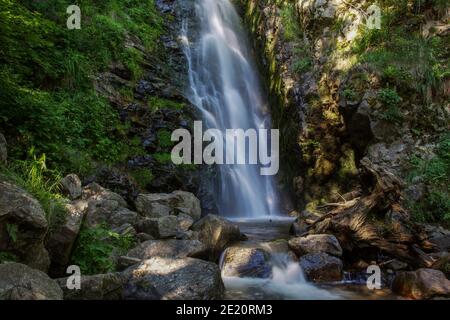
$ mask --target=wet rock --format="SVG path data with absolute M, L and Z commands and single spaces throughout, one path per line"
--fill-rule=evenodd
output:
M 143 262 L 124 271 L 123 274 L 126 280 L 125 291 L 125 298 L 133 300 L 201 300 L 222 299 L 224 292 L 224 287 L 218 266 L 213 263 L 201 260 L 190 258 L 175 259 L 169 258 L 154 257 Z
M 65 275 L 66 267 L 68 266 L 73 246 L 79 233 L 85 212 L 88 205 L 86 201 L 82 200 L 79 200 L 66 204 L 65 208 L 67 213 L 65 221 L 52 232 L 51 236 L 46 246 L 49 252 L 51 260 L 50 270 L 50 274 L 55 277 Z
M 438 296 L 450 297 L 450 282 L 441 271 L 432 269 L 420 269 L 413 272 L 403 272 L 398 274 L 394 279 L 392 286 L 392 290 L 399 295 L 415 299 L 427 299 Z
M 221 217 L 214 215 L 208 215 L 193 225 L 192 230 L 199 232 L 199 240 L 205 244 L 208 248 L 209 258 L 213 261 L 217 261 L 219 258 L 221 253 L 229 246 L 241 239 L 241 234 L 238 226 L 235 225 Z
M 222 275 L 230 277 L 240 277 L 263 278 L 268 278 L 271 276 L 272 266 L 270 260 L 270 254 L 261 248 L 241 247 L 230 247 L 226 249 L 223 258 Z
M 122 276 L 118 273 L 110 273 L 106 274 L 102 274 L 90 276 L 81 276 L 80 289 L 67 289 L 67 278 L 56 279 L 63 292 L 64 300 L 119 300 L 123 299 L 123 289 L 124 289 Z
M 299 256 L 301 256 L 310 253 L 316 253 L 323 252 L 332 255 L 340 257 L 343 252 L 339 242 L 334 235 L 320 234 L 315 235 L 309 235 L 305 237 L 300 237 L 291 239 L 288 243 L 291 250 Z
M 160 257 L 177 258 L 193 257 L 194 258 L 202 258 L 206 256 L 206 246 L 198 240 L 180 240 L 171 239 L 167 240 L 150 240 L 140 244 L 135 248 L 130 250 L 126 256 L 136 258 L 143 260 L 158 256 Z
M 0 265 L 0 300 L 62 300 L 63 296 L 63 292 L 55 281 L 49 278 L 45 273 L 31 268 L 25 265 L 17 263 L 5 263 Z
M 61 184 L 63 193 L 67 195 L 71 200 L 74 200 L 80 197 L 81 197 L 82 192 L 82 188 L 81 181 L 78 176 L 74 174 L 70 174 L 65 177 L 61 180 Z
M 19 261 L 32 267 L 43 271 L 47 271 L 50 263 L 48 252 L 44 247 L 44 241 L 48 228 L 48 224 L 43 210 L 39 202 L 27 192 L 15 185 L 5 181 L 0 181 L 0 251 L 10 253 L 17 257 Z
M 317 282 L 325 282 L 340 281 L 343 276 L 343 265 L 342 261 L 338 258 L 324 253 L 310 253 L 301 257 L 299 263 L 305 274 L 310 280 Z
M 7 143 L 5 138 L 3 134 L 0 133 L 0 164 L 6 164 L 7 162 Z
M 146 233 L 156 238 L 157 239 L 161 239 L 173 237 L 177 235 L 178 229 L 178 222 L 176 216 L 166 216 L 158 218 L 146 218 L 142 220 L 138 223 L 136 227 L 139 233 Z

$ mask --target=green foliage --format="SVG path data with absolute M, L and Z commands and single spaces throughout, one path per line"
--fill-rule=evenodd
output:
M 301 32 L 295 15 L 295 11 L 294 7 L 292 3 L 285 3 L 282 7 L 280 11 L 280 14 L 282 22 L 284 29 L 284 38 L 288 41 L 293 41 L 297 40 Z
M 47 169 L 45 154 L 37 156 L 33 148 L 29 152 L 28 159 L 22 161 L 18 160 L 12 163 L 6 168 L 4 168 L 2 176 L 7 179 L 17 184 L 32 194 L 39 202 L 44 210 L 51 229 L 61 221 L 67 215 L 63 203 L 63 199 L 59 192 L 59 182 L 61 177 L 57 171 Z M 13 240 L 17 234 L 17 226 L 12 225 L 6 229 Z
M 351 88 L 347 88 L 343 90 L 343 96 L 348 100 L 353 101 L 357 99 L 357 95 L 355 91 Z
M 313 63 L 311 59 L 309 58 L 303 58 L 296 61 L 295 62 L 293 66 L 295 72 L 299 74 L 304 73 L 310 70 L 311 70 Z
M 171 138 L 171 134 L 168 130 L 162 129 L 160 130 L 159 130 L 157 134 L 158 138 L 158 143 L 159 147 L 164 148 L 169 148 L 173 146 L 174 142 L 172 142 Z
M 115 270 L 115 266 L 114 257 L 125 253 L 132 248 L 135 243 L 133 236 L 130 234 L 121 235 L 111 231 L 104 225 L 100 225 L 92 228 L 83 227 L 76 242 L 72 256 L 72 263 L 79 266 L 83 274 L 91 275 L 110 272 Z
M 170 162 L 171 162 L 171 154 L 169 153 L 158 153 L 154 154 L 154 156 L 155 160 L 161 164 L 166 164 Z
M 13 242 L 16 242 L 17 240 L 18 226 L 15 224 L 7 224 L 6 227 L 7 232 L 9 237 L 10 237 Z
M 417 220 L 423 222 L 444 222 L 450 225 L 450 186 L 447 184 L 450 179 L 450 134 L 446 134 L 441 138 L 436 151 L 436 155 L 430 159 L 424 159 L 418 156 L 414 156 L 411 160 L 412 169 L 409 175 L 409 180 L 413 181 L 419 178 L 423 180 L 427 187 L 428 191 L 423 200 L 412 205 L 413 216 Z
M 95 75 L 104 70 L 115 60 L 129 69 L 134 80 L 143 75 L 140 67 L 144 53 L 133 47 L 125 46 L 125 40 L 130 37 L 140 41 L 147 52 L 158 52 L 158 37 L 163 33 L 163 22 L 156 9 L 153 0 L 142 1 L 132 0 L 110 0 L 95 2 L 83 0 L 78 3 L 82 9 L 82 30 L 67 30 L 66 25 L 68 2 L 64 0 L 46 1 L 25 1 L 0 0 L 0 89 L 0 126 L 16 141 L 12 141 L 10 154 L 13 159 L 25 159 L 27 150 L 34 146 L 37 152 L 46 154 L 50 165 L 66 173 L 72 171 L 87 175 L 92 169 L 92 164 L 96 162 L 113 163 L 122 160 L 128 149 L 126 138 L 120 130 L 121 125 L 117 111 L 95 93 L 92 81 Z
M 14 262 L 18 261 L 18 257 L 13 254 L 9 252 L 6 252 L 0 251 L 0 264 L 6 262 Z
M 153 96 L 149 98 L 148 104 L 149 106 L 152 110 L 169 109 L 182 110 L 185 106 L 185 104 L 181 102 L 166 99 Z
M 378 99 L 387 107 L 396 107 L 401 102 L 401 98 L 396 91 L 396 90 L 388 88 L 384 88 L 379 91 L 378 95 Z
M 137 169 L 132 171 L 131 171 L 130 175 L 131 175 L 141 188 L 145 189 L 147 185 L 151 183 L 154 178 L 152 171 L 149 169 Z

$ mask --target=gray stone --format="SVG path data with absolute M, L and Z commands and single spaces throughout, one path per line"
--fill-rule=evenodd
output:
M 450 297 L 450 282 L 441 271 L 432 269 L 420 269 L 413 272 L 401 272 L 393 279 L 392 290 L 399 295 L 415 299 L 427 299 L 438 296 Z
M 7 162 L 7 156 L 8 158 L 7 149 L 7 143 L 5 138 L 3 134 L 0 133 L 0 164 L 6 164 Z
M 38 270 L 33 269 L 25 265 L 17 263 L 5 263 L 0 265 L 0 300 L 62 300 L 63 297 L 63 293 L 56 281 L 52 280 L 44 273 Z
M 142 233 L 146 233 L 158 239 L 162 239 L 167 238 L 174 237 L 177 235 L 178 227 L 177 216 L 166 216 L 158 218 L 146 218 L 142 220 L 136 225 L 138 232 Z
M 210 260 L 215 261 L 219 259 L 221 253 L 229 246 L 241 239 L 241 234 L 238 226 L 233 224 L 225 219 L 215 215 L 207 215 L 207 216 L 198 221 L 191 229 L 198 232 L 199 240 L 207 246 Z
M 239 277 L 262 278 L 269 278 L 272 273 L 272 265 L 270 261 L 270 254 L 261 248 L 251 247 L 230 247 L 225 250 L 222 262 L 222 275 L 230 277 Z
M 130 250 L 126 256 L 136 258 L 143 260 L 158 256 L 160 257 L 179 258 L 191 257 L 196 258 L 202 258 L 206 256 L 206 246 L 201 242 L 197 240 L 180 240 L 171 239 L 167 240 L 150 240 L 145 242 Z
M 82 188 L 81 181 L 77 175 L 73 174 L 69 174 L 61 180 L 61 184 L 63 193 L 67 195 L 71 200 L 74 200 L 82 196 Z
M 123 290 L 124 288 L 122 275 L 118 273 L 110 273 L 106 274 L 102 274 L 90 276 L 81 276 L 81 289 L 68 289 L 67 284 L 68 278 L 56 279 L 63 292 L 64 300 L 119 300 L 123 299 Z
M 342 280 L 343 272 L 343 265 L 342 261 L 338 258 L 324 253 L 310 253 L 305 255 L 300 258 L 300 265 L 308 279 L 317 282 L 327 282 L 338 281 Z
M 123 272 L 124 278 L 126 279 L 125 292 L 125 298 L 133 300 L 201 300 L 222 299 L 224 292 L 224 286 L 221 277 L 220 271 L 217 265 L 213 263 L 201 260 L 190 258 L 175 259 L 158 257 L 154 257 L 128 269 Z
M 32 267 L 43 271 L 47 271 L 50 264 L 49 256 L 47 251 L 44 247 L 44 241 L 48 228 L 48 224 L 43 210 L 39 202 L 27 192 L 15 185 L 5 181 L 0 181 L 0 251 L 7 252 L 17 256 L 17 260 Z
M 343 252 L 339 242 L 334 235 L 320 234 L 315 235 L 309 235 L 305 237 L 300 237 L 289 240 L 288 244 L 290 249 L 299 257 L 306 254 L 311 253 L 316 253 L 323 252 L 332 255 L 340 257 Z

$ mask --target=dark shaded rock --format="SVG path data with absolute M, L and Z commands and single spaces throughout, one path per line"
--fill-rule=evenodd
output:
M 208 215 L 193 225 L 192 230 L 199 232 L 199 240 L 205 244 L 207 248 L 210 260 L 215 261 L 219 259 L 221 253 L 229 246 L 236 242 L 240 241 L 241 235 L 239 227 L 226 220 L 225 219 L 215 215 Z
M 11 253 L 17 257 L 19 261 L 32 267 L 43 271 L 47 271 L 50 264 L 49 256 L 47 251 L 44 247 L 44 241 L 48 228 L 48 226 L 45 214 L 39 202 L 27 192 L 17 186 L 5 181 L 0 181 L 0 251 Z
M 325 253 L 310 253 L 305 255 L 300 258 L 300 265 L 308 279 L 317 282 L 327 282 L 338 281 L 342 280 L 343 274 L 343 264 L 340 259 Z
M 31 268 L 25 265 L 16 263 L 5 263 L 0 265 L 0 300 L 63 300 L 63 293 L 56 281 L 49 278 L 45 273 Z
M 392 290 L 399 295 L 415 299 L 427 299 L 437 296 L 450 297 L 450 282 L 441 271 L 432 269 L 420 269 L 413 272 L 400 272 L 394 279 L 392 285 Z
M 222 275 L 230 277 L 240 277 L 263 278 L 268 278 L 271 276 L 272 266 L 270 262 L 270 254 L 261 248 L 241 247 L 228 247 L 225 252 L 223 258 Z
M 171 216 L 166 216 L 158 218 L 147 218 L 140 220 L 136 226 L 138 232 L 142 233 L 146 233 L 152 236 L 157 239 L 161 239 L 168 238 L 176 236 L 178 229 L 178 224 L 177 217 L 170 215 Z
M 8 158 L 7 149 L 7 143 L 5 138 L 3 134 L 0 133 L 0 164 L 6 164 L 7 162 L 7 156 Z
M 168 258 L 154 257 L 124 271 L 123 274 L 126 280 L 125 291 L 125 298 L 133 300 L 199 300 L 222 299 L 224 292 L 224 287 L 218 266 L 213 263 L 201 260 L 191 258 L 173 259 Z
M 291 239 L 288 243 L 290 249 L 299 257 L 306 254 L 311 253 L 316 253 L 323 252 L 332 255 L 340 257 L 343 252 L 339 242 L 334 235 L 320 234 L 314 235 L 309 235 L 305 237 L 300 237 Z
M 78 176 L 74 174 L 70 174 L 63 178 L 60 183 L 61 183 L 63 193 L 68 196 L 71 200 L 74 200 L 80 197 L 81 197 L 82 192 L 82 188 L 81 181 Z
M 67 288 L 67 278 L 56 279 L 64 295 L 64 300 L 121 300 L 123 297 L 123 292 L 124 288 L 122 275 L 118 273 L 110 273 L 106 274 L 102 274 L 90 276 L 81 276 L 81 288 L 72 290 Z
M 194 258 L 202 258 L 206 256 L 206 246 L 198 240 L 179 240 L 171 239 L 169 240 L 150 240 L 140 244 L 135 248 L 129 251 L 127 255 L 128 257 L 137 258 L 143 260 L 158 256 L 160 257 L 177 258 L 193 257 Z

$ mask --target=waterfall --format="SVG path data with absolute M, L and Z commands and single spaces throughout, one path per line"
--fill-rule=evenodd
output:
M 188 30 L 188 20 L 184 21 L 183 28 L 184 49 L 189 68 L 189 90 L 188 97 L 201 113 L 204 128 L 219 129 L 224 137 L 227 129 L 270 129 L 271 123 L 267 103 L 253 59 L 248 39 L 239 16 L 229 0 L 195 0 L 195 17 L 199 30 Z M 218 176 L 214 186 L 214 196 L 220 215 L 228 217 L 261 218 L 280 214 L 278 196 L 273 176 L 261 176 L 260 165 L 242 164 L 224 164 L 217 166 Z M 238 145 L 237 154 L 244 152 L 248 158 L 248 148 L 244 151 Z M 269 150 L 270 139 L 266 139 L 264 149 Z M 232 152 L 227 149 L 225 153 Z

